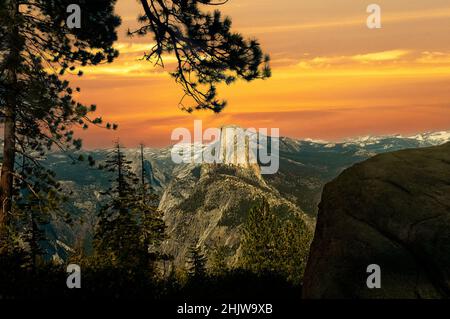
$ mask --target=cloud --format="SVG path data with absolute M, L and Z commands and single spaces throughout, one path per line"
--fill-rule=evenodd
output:
M 344 56 L 321 56 L 311 57 L 307 56 L 298 63 L 297 66 L 303 69 L 319 69 L 328 68 L 335 67 L 333 68 L 355 66 L 365 64 L 374 64 L 387 63 L 400 60 L 404 58 L 412 52 L 407 50 L 395 49 L 397 50 L 393 50 L 367 53 L 363 54 L 359 54 Z
M 450 52 L 419 52 L 411 50 L 397 49 L 384 51 L 344 56 L 318 56 L 312 57 L 305 55 L 297 65 L 300 69 L 313 71 L 324 69 L 328 70 L 333 69 L 352 69 L 359 72 L 364 68 L 368 70 L 376 71 L 376 73 L 383 72 L 383 67 L 389 68 L 391 74 L 394 67 L 406 74 L 415 73 L 420 74 L 429 72 L 434 74 L 447 72 L 450 67 Z
M 388 51 L 385 51 L 366 54 L 355 55 L 350 59 L 360 62 L 364 63 L 371 62 L 379 62 L 397 60 L 401 58 L 410 53 L 410 51 L 404 50 L 392 50 Z
M 450 64 L 450 52 L 432 52 L 426 51 L 421 53 L 421 55 L 417 60 L 418 63 L 431 64 Z
M 121 54 L 140 53 L 142 56 L 144 52 L 146 52 L 150 51 L 150 50 L 154 44 L 155 43 L 141 43 L 121 42 L 117 42 L 114 46 Z

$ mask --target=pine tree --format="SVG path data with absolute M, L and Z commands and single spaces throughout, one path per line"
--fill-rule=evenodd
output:
M 246 269 L 258 274 L 276 274 L 295 284 L 299 284 L 302 279 L 312 238 L 312 231 L 307 226 L 300 216 L 294 215 L 285 221 L 273 211 L 267 201 L 263 200 L 260 204 L 258 204 L 250 210 L 247 221 L 244 226 L 244 231 L 242 243 L 242 266 Z
M 153 188 L 151 185 L 151 179 L 148 183 L 146 176 L 147 175 L 151 176 L 151 171 L 147 172 L 146 163 L 144 156 L 144 144 L 140 143 L 140 148 L 140 190 L 142 197 L 142 201 L 154 205 L 158 205 L 159 200 L 155 193 Z
M 187 271 L 189 278 L 195 281 L 197 280 L 201 280 L 206 278 L 206 267 L 207 259 L 201 247 L 197 245 L 193 245 L 188 249 L 187 258 Z
M 145 168 L 144 149 L 144 146 L 141 142 L 140 147 L 140 154 L 141 174 L 141 184 L 142 200 L 145 202 L 147 199 L 149 188 L 145 178 L 146 171 Z
M 35 165 L 22 156 L 20 163 L 16 164 L 18 172 L 18 181 L 14 186 L 14 196 L 15 200 L 12 208 L 14 213 L 10 221 L 9 231 L 16 232 L 23 242 L 27 244 L 31 262 L 32 269 L 36 269 L 39 260 L 43 260 L 41 255 L 45 252 L 41 246 L 45 241 L 45 237 L 44 226 L 50 223 L 53 214 L 58 214 L 70 224 L 71 221 L 66 212 L 62 211 L 60 203 L 68 198 L 59 194 L 62 193 L 61 185 L 56 181 L 54 172 L 47 170 L 40 165 Z
M 280 238 L 280 221 L 275 214 L 271 211 L 270 206 L 267 201 L 263 200 L 262 202 L 251 209 L 243 229 L 242 252 L 242 262 L 245 268 L 257 273 L 276 272 L 277 268 L 277 260 L 276 260 L 278 245 Z
M 289 281 L 297 285 L 301 283 L 305 269 L 310 249 L 310 247 L 313 237 L 312 231 L 307 227 L 302 219 L 298 216 L 294 216 L 294 217 L 286 221 L 282 226 L 277 257 L 277 259 L 280 264 L 281 274 Z
M 210 260 L 211 267 L 210 268 L 210 272 L 214 275 L 219 276 L 225 274 L 229 269 L 227 262 L 228 250 L 226 246 L 220 245 L 215 247 L 211 255 Z
M 111 47 L 117 37 L 115 31 L 121 20 L 112 12 L 116 0 L 77 0 L 82 9 L 82 27 L 70 29 L 65 22 L 68 15 L 66 11 L 72 0 L 31 0 L 27 1 L 15 0 L 0 0 L 0 90 L 0 115 L 3 126 L 3 156 L 0 183 L 0 225 L 2 229 L 11 224 L 8 220 L 14 220 L 13 202 L 26 200 L 15 188 L 19 183 L 32 192 L 36 199 L 40 201 L 47 196 L 47 189 L 59 190 L 52 172 L 45 168 L 40 160 L 46 152 L 54 147 L 64 149 L 81 147 L 81 140 L 74 138 L 74 127 L 87 128 L 89 124 L 101 125 L 101 118 L 91 119 L 88 114 L 96 109 L 94 105 L 87 107 L 75 101 L 73 94 L 81 90 L 71 88 L 68 81 L 60 78 L 67 73 L 77 73 L 81 76 L 82 72 L 79 67 L 113 61 L 119 53 Z M 16 161 L 22 158 L 27 159 L 25 171 L 20 168 Z M 27 175 L 21 175 L 22 170 Z
M 234 82 L 239 78 L 249 81 L 256 79 L 264 79 L 270 76 L 271 72 L 268 65 L 269 57 L 264 55 L 257 40 L 246 40 L 238 33 L 231 31 L 231 18 L 223 18 L 219 9 L 211 13 L 204 11 L 208 6 L 216 8 L 225 2 L 217 0 L 171 0 L 167 1 L 153 0 L 140 0 L 145 13 L 140 19 L 142 26 L 128 34 L 144 36 L 151 32 L 155 39 L 155 44 L 144 58 L 151 60 L 164 67 L 164 53 L 173 54 L 177 60 L 176 69 L 171 74 L 182 87 L 185 94 L 179 103 L 180 108 L 189 112 L 194 110 L 207 109 L 219 112 L 226 106 L 226 102 L 218 99 L 216 88 L 218 84 L 224 83 L 228 85 Z M 186 105 L 184 97 L 191 97 L 190 105 Z
M 165 226 L 160 213 L 148 202 L 144 200 L 140 192 L 139 179 L 132 171 L 130 164 L 123 153 L 118 143 L 116 148 L 108 157 L 105 164 L 102 168 L 114 174 L 111 187 L 102 194 L 106 196 L 106 203 L 100 208 L 99 221 L 95 231 L 94 240 L 94 246 L 96 258 L 100 263 L 115 267 L 119 267 L 135 269 L 145 269 L 152 273 L 155 266 L 155 262 L 161 258 L 157 248 L 159 244 L 164 238 Z

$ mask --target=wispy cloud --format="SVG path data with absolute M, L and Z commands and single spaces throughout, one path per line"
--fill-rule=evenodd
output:
M 450 52 L 420 52 L 411 50 L 397 49 L 384 51 L 344 56 L 314 56 L 306 55 L 297 63 L 297 67 L 304 70 L 315 71 L 326 69 L 330 77 L 333 73 L 329 72 L 333 70 L 341 70 L 345 69 L 359 73 L 365 70 L 372 71 L 376 74 L 383 73 L 387 76 L 395 74 L 395 69 L 402 74 L 443 74 L 448 73 L 450 68 Z M 385 72 L 388 68 L 389 72 Z
M 378 52 L 374 52 L 344 56 L 317 56 L 313 57 L 308 55 L 304 55 L 304 58 L 296 65 L 300 68 L 309 70 L 316 69 L 348 67 L 352 67 L 370 64 L 388 64 L 395 61 L 411 61 L 409 60 L 402 60 L 413 53 L 408 50 L 397 49 L 395 50 L 391 50 Z
M 421 55 L 417 60 L 418 63 L 431 64 L 450 64 L 450 52 L 432 52 L 426 51 L 421 53 Z
M 350 59 L 360 62 L 364 63 L 371 62 L 375 62 L 390 61 L 397 60 L 403 57 L 409 53 L 411 52 L 407 50 L 392 50 L 388 51 L 385 51 L 372 53 L 355 55 Z

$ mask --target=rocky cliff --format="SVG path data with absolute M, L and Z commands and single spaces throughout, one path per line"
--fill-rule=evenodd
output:
M 304 298 L 450 298 L 450 142 L 441 146 L 400 151 L 376 156 L 346 170 L 336 179 L 325 186 L 320 205 L 316 230 L 304 279 Z M 381 288 L 369 289 L 366 283 L 368 275 L 367 266 L 375 263 L 381 267 Z
M 249 140 L 244 130 L 238 127 L 230 126 L 221 129 L 221 137 L 213 147 L 218 151 L 218 163 L 205 163 L 195 164 L 195 158 L 191 164 L 181 165 L 174 170 L 172 179 L 162 195 L 159 208 L 164 214 L 164 219 L 166 223 L 168 239 L 163 246 L 165 252 L 174 257 L 174 263 L 176 267 L 183 267 L 189 246 L 202 246 L 208 256 L 219 247 L 226 247 L 227 256 L 225 261 L 230 267 L 237 266 L 241 254 L 240 249 L 243 225 L 252 206 L 262 198 L 266 199 L 274 210 L 285 218 L 295 214 L 302 217 L 312 232 L 314 223 L 313 219 L 305 214 L 296 204 L 282 196 L 277 189 L 271 186 L 263 179 L 254 150 L 249 147 Z M 197 148 L 204 153 L 206 148 Z M 197 151 L 196 156 L 201 153 Z

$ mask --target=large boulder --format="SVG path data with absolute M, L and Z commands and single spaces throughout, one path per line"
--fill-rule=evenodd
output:
M 450 142 L 441 146 L 419 149 L 412 149 L 379 155 L 346 170 L 337 178 L 325 186 L 319 209 L 317 226 L 304 279 L 303 297 L 311 298 L 450 298 Z M 370 274 L 366 268 L 372 264 L 380 265 L 381 271 L 381 288 L 369 289 L 366 282 Z

